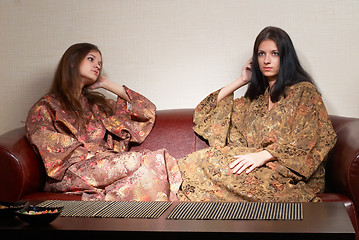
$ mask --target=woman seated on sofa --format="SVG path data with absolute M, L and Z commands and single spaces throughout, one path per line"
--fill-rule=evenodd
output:
M 324 164 L 326 156 L 336 141 L 336 135 L 333 129 L 321 96 L 307 72 L 301 67 L 291 40 L 287 33 L 281 29 L 274 27 L 267 27 L 257 36 L 254 46 L 252 59 L 243 67 L 241 75 L 237 80 L 225 87 L 209 95 L 196 107 L 194 115 L 195 130 L 199 135 L 208 140 L 211 147 L 198 151 L 178 160 L 182 174 L 183 182 L 179 195 L 181 200 L 202 201 L 272 201 L 276 202 L 287 201 L 299 202 L 312 201 L 320 201 L 315 195 L 324 189 Z M 233 100 L 233 92 L 249 83 L 248 88 L 243 98 Z
M 141 143 L 152 129 L 155 119 L 155 105 L 145 97 L 123 86 L 118 85 L 101 75 L 102 65 L 102 55 L 99 49 L 91 44 L 84 43 L 74 45 L 67 49 L 60 61 L 55 74 L 53 85 L 49 93 L 43 97 L 31 108 L 26 123 L 26 136 L 32 145 L 42 158 L 48 178 L 45 188 L 46 191 L 55 191 L 82 194 L 82 199 L 87 200 L 177 200 L 176 194 L 182 180 L 176 160 L 168 154 L 165 150 L 137 152 L 127 152 L 130 142 Z M 117 102 L 105 98 L 103 94 L 92 90 L 102 88 L 118 95 Z

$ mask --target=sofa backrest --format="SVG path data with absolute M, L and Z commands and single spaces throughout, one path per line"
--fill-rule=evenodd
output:
M 199 138 L 194 132 L 192 128 L 193 126 L 193 109 L 174 109 L 170 110 L 163 110 L 157 111 L 155 124 L 151 132 L 142 144 L 138 146 L 132 146 L 131 151 L 138 151 L 144 149 L 155 150 L 164 148 L 168 150 L 169 154 L 176 158 L 180 158 L 190 153 L 206 147 L 208 147 L 207 143 Z

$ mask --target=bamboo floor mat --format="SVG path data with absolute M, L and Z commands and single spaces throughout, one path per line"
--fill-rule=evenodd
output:
M 302 203 L 269 203 L 261 202 L 257 203 L 251 202 L 179 202 L 167 216 L 167 220 L 303 220 L 303 214 Z M 172 204 L 172 202 L 151 202 L 99 201 L 74 201 L 48 200 L 38 204 L 37 206 L 48 207 L 64 207 L 61 216 L 64 217 L 82 217 L 117 218 L 143 218 L 158 219 Z
M 172 210 L 167 219 L 176 220 L 303 220 L 302 203 L 268 203 L 260 202 L 262 203 L 242 202 L 227 203 L 221 202 L 181 202 Z
M 64 207 L 61 216 L 64 217 L 85 217 L 120 218 L 158 218 L 171 206 L 172 202 L 139 202 L 101 201 L 71 201 L 51 200 L 47 200 L 37 205 L 37 206 L 48 207 Z

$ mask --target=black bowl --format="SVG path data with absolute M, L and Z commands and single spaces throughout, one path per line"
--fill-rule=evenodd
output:
M 15 216 L 15 211 L 19 210 L 27 206 L 28 204 L 28 202 L 24 201 L 10 202 L 0 201 L 0 218 L 6 218 Z
M 43 207 L 33 206 L 31 205 L 15 212 L 18 217 L 22 220 L 32 225 L 45 225 L 50 223 L 53 221 L 61 214 L 63 207 Z

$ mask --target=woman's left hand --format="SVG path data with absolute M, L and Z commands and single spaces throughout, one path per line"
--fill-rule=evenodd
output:
M 262 166 L 268 162 L 272 160 L 274 160 L 274 158 L 268 151 L 264 150 L 260 152 L 259 152 L 242 155 L 233 156 L 236 160 L 230 164 L 230 168 L 232 169 L 233 174 L 238 173 L 236 174 L 241 174 L 245 169 L 247 174 L 249 173 L 256 168 Z
M 89 88 L 94 90 L 95 89 L 101 88 L 105 88 L 105 86 L 106 82 L 110 81 L 104 76 L 102 75 L 100 76 L 99 77 L 96 82 L 89 86 Z
M 128 102 L 132 102 L 131 101 L 126 92 L 123 86 L 111 81 L 107 78 L 105 76 L 101 75 L 94 84 L 90 85 L 89 88 L 94 90 L 95 89 L 102 88 L 107 90 L 115 94 L 124 99 Z

